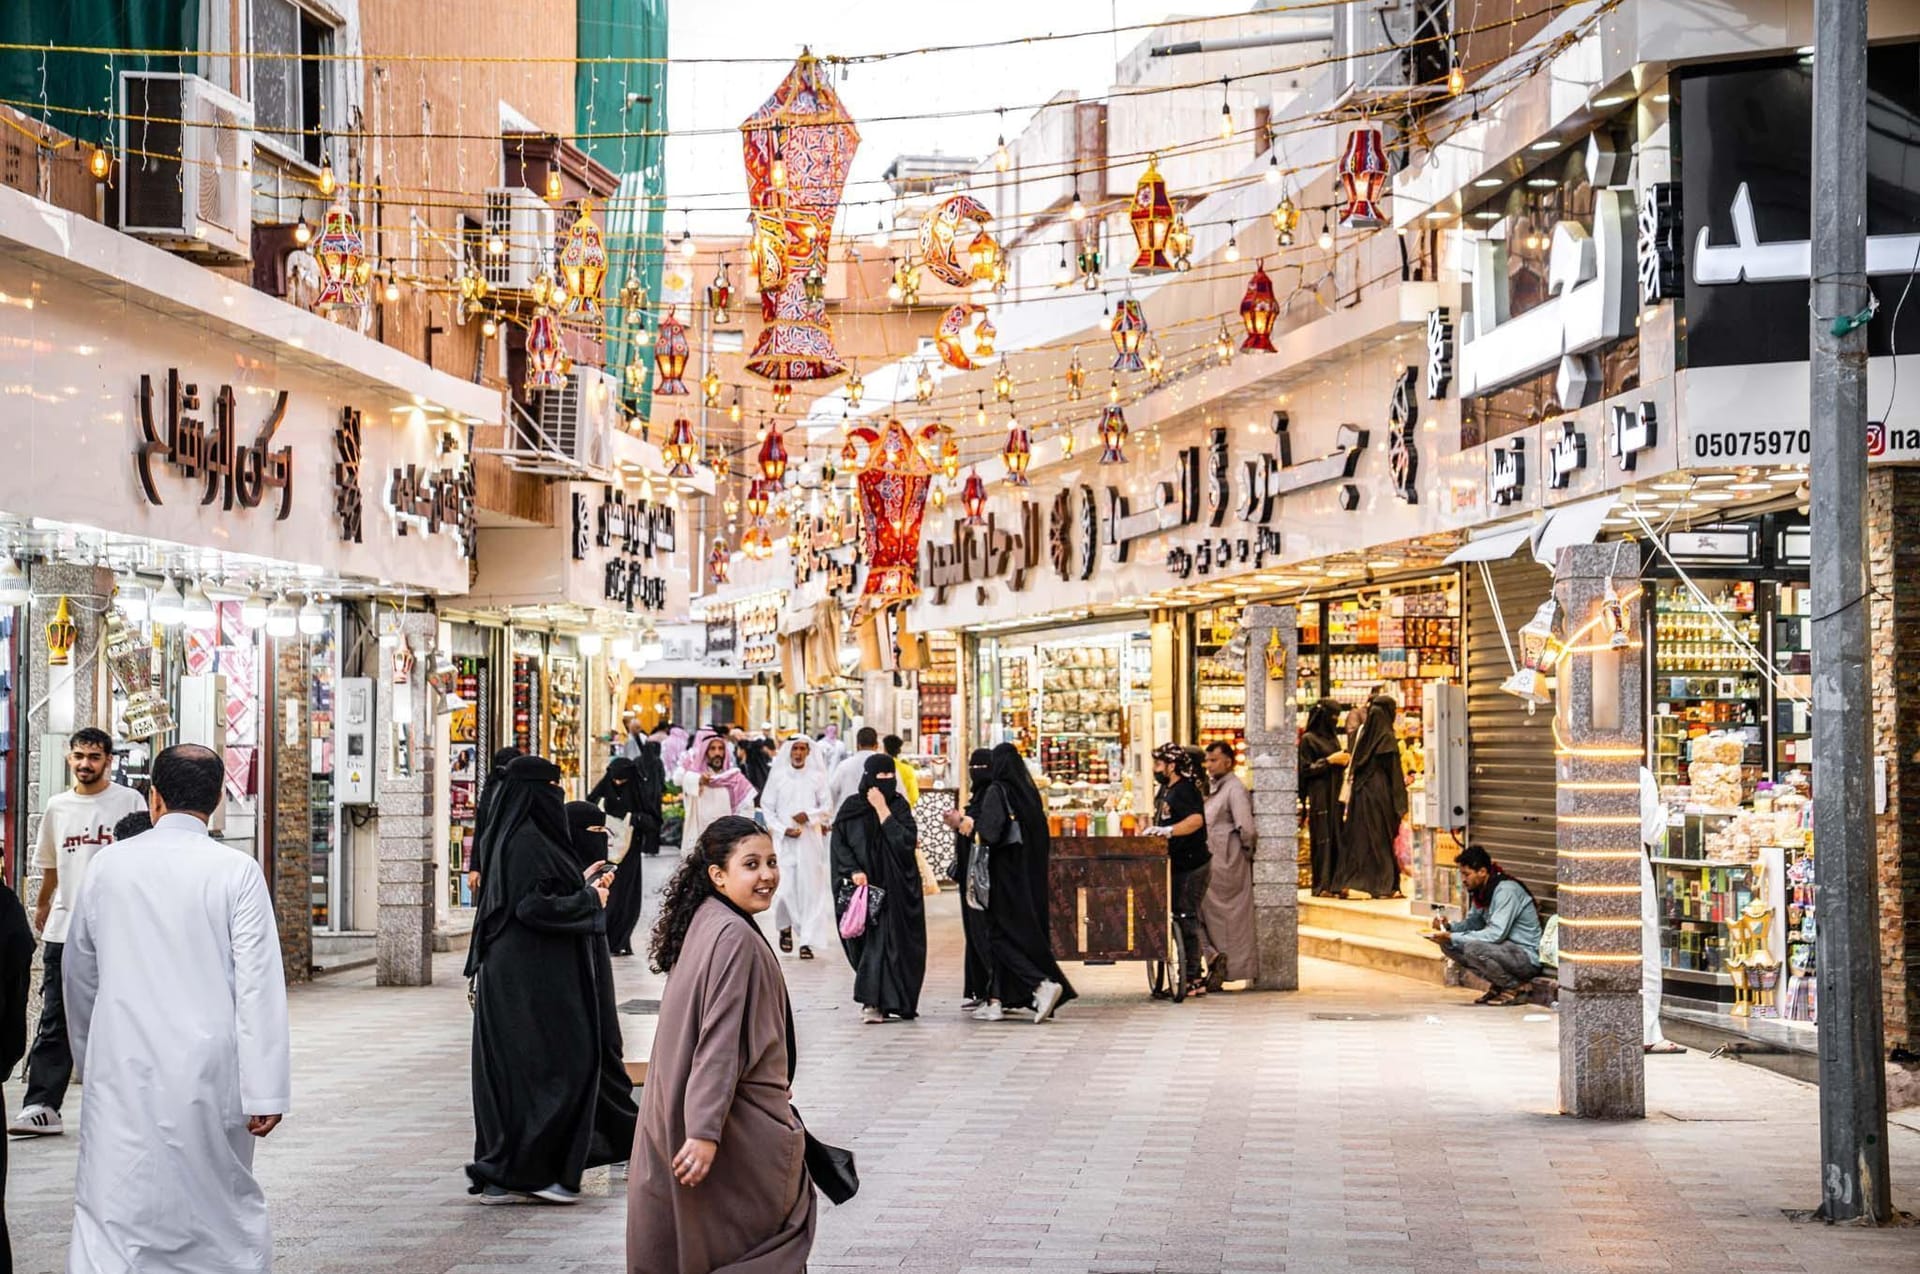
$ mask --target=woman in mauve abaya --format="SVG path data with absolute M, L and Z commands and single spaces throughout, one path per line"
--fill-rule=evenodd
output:
M 755 822 L 727 814 L 708 824 L 666 887 L 650 950 L 652 967 L 667 976 L 629 1169 L 626 1269 L 633 1274 L 803 1274 L 812 1244 L 816 1212 L 814 1190 L 804 1162 L 804 1130 L 790 1103 L 794 1056 L 791 1012 L 779 962 L 754 919 L 771 907 L 781 877 L 774 843 Z
M 606 883 L 589 884 L 571 852 L 571 834 L 557 765 L 529 755 L 509 764 L 493 811 L 492 844 L 473 931 L 470 967 L 475 969 L 472 1083 L 476 1135 L 474 1161 L 465 1166 L 473 1192 L 490 1204 L 528 1196 L 559 1204 L 576 1201 L 583 1170 L 592 1165 L 594 1121 L 600 1092 L 602 1046 L 595 949 L 603 944 Z
M 1306 804 L 1310 851 L 1311 891 L 1316 896 L 1331 896 L 1340 852 L 1340 840 L 1343 812 L 1338 799 L 1349 756 L 1339 733 L 1340 703 L 1324 698 L 1314 705 L 1298 745 L 1298 773 L 1301 797 Z
M 607 941 L 603 936 L 594 943 L 593 956 L 598 1011 L 600 1078 L 588 1163 L 611 1163 L 626 1160 L 633 1142 L 637 1110 L 624 1059 L 624 1043 L 619 1023 L 612 965 Z M 566 806 L 573 857 L 583 873 L 597 874 L 607 866 L 608 832 L 600 806 L 587 802 L 569 802 Z M 612 912 L 612 893 L 619 891 L 618 872 L 609 895 L 607 911 Z M 636 860 L 631 869 L 637 878 L 641 864 Z
M 1358 889 L 1375 898 L 1400 898 L 1400 872 L 1393 844 L 1410 805 L 1394 725 L 1396 706 L 1392 698 L 1378 694 L 1369 701 L 1365 721 L 1353 745 L 1349 769 L 1351 783 L 1340 847 L 1340 860 L 1332 887 L 1339 894 Z
M 831 827 L 830 846 L 836 900 L 850 887 L 865 884 L 883 891 L 883 898 L 861 937 L 841 940 L 856 973 L 853 998 L 863 1006 L 863 1024 L 880 1024 L 891 1018 L 914 1019 L 925 974 L 927 947 L 924 904 L 916 855 L 918 832 L 912 811 L 898 789 L 893 759 L 882 752 L 868 756 L 858 791 L 843 802 Z

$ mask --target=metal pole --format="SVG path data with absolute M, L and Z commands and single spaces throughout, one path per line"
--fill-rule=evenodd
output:
M 1864 564 L 1868 332 L 1864 321 L 1854 321 L 1872 302 L 1865 273 L 1867 0 L 1816 0 L 1812 143 L 1811 536 L 1817 548 L 1812 564 L 1815 817 L 1822 1216 L 1830 1222 L 1860 1218 L 1883 1224 L 1891 1219 L 1874 831 L 1871 809 L 1871 689 L 1868 676 L 1868 610 Z

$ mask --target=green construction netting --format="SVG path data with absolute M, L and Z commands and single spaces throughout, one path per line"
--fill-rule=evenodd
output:
M 66 48 L 183 50 L 199 48 L 199 0 L 0 0 L 0 44 L 49 44 Z M 106 115 L 117 108 L 114 80 L 124 70 L 179 71 L 179 58 L 10 49 L 0 51 L 0 99 L 74 136 L 100 145 L 113 141 L 113 123 Z

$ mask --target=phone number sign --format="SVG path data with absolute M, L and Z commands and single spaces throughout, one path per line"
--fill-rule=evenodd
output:
M 1691 466 L 1789 464 L 1806 464 L 1810 458 L 1812 430 L 1808 428 L 1787 428 L 1704 425 L 1690 428 L 1682 463 Z M 1920 429 L 1887 426 L 1880 422 L 1870 422 L 1867 427 L 1867 452 L 1870 460 L 1891 462 L 1920 461 Z

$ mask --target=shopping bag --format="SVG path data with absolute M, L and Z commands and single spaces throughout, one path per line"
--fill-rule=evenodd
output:
M 1412 875 L 1413 841 L 1410 823 L 1402 821 L 1396 834 L 1394 842 L 1394 852 L 1400 873 L 1404 875 Z
M 839 931 L 842 938 L 851 939 L 863 936 L 871 920 L 877 915 L 884 898 L 884 890 L 866 885 L 843 886 L 840 899 Z
M 608 814 L 604 820 L 608 838 L 606 858 L 609 862 L 618 863 L 623 860 L 631 844 L 632 828 L 632 819 L 625 817 Z

